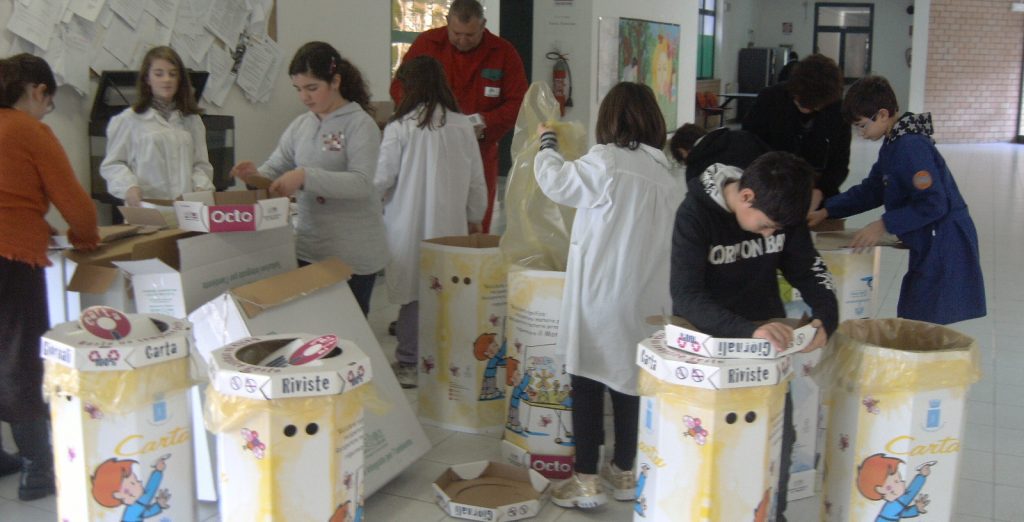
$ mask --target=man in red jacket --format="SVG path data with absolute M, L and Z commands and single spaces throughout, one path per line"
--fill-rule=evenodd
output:
M 522 60 L 512 44 L 487 30 L 482 5 L 476 0 L 454 0 L 447 16 L 447 26 L 430 30 L 419 35 L 403 58 L 403 62 L 421 55 L 431 56 L 442 63 L 456 99 L 462 112 L 470 116 L 476 127 L 488 192 L 488 205 L 483 224 L 483 231 L 488 234 L 497 188 L 498 164 L 498 142 L 514 126 L 523 98 L 528 86 Z M 397 105 L 401 98 L 401 86 L 397 80 L 393 80 L 390 89 L 391 96 Z

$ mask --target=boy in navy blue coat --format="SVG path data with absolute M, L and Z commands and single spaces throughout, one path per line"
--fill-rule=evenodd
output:
M 827 200 L 823 208 L 809 213 L 808 222 L 813 226 L 827 217 L 841 218 L 864 212 L 885 204 L 883 216 L 857 233 L 851 246 L 857 249 L 873 247 L 885 233 L 895 234 L 910 250 L 908 273 L 903 278 L 897 311 L 898 317 L 940 324 L 947 324 L 984 316 L 986 312 L 985 292 L 979 259 L 978 239 L 974 224 L 951 173 L 931 139 L 932 127 L 930 113 L 898 115 L 898 106 L 892 89 L 885 77 L 869 76 L 859 80 L 851 86 L 843 103 L 843 115 L 868 140 L 884 139 L 877 161 L 861 184 Z

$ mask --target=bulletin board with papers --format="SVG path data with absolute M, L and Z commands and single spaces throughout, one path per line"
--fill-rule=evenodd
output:
M 284 64 L 281 50 L 275 40 L 275 0 L 9 0 L 14 4 L 6 29 L 15 36 L 6 56 L 26 52 L 45 58 L 54 71 L 58 85 L 69 85 L 84 97 L 89 91 L 90 71 L 97 73 L 107 70 L 137 70 L 145 53 L 154 46 L 168 45 L 175 49 L 189 69 L 208 71 L 211 75 L 201 98 L 208 102 L 221 107 L 234 84 L 252 104 L 269 102 L 274 81 Z

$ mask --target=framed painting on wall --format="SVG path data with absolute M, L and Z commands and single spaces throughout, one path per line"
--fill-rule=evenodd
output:
M 618 81 L 630 81 L 646 84 L 652 88 L 668 127 L 673 129 L 677 123 L 678 67 L 680 25 L 627 18 L 620 18 L 618 28 L 619 41 L 618 58 Z

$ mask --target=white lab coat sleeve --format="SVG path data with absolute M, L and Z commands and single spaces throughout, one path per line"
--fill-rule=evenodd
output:
M 380 199 L 386 203 L 392 198 L 399 177 L 404 149 L 403 139 L 404 129 L 402 121 L 393 121 L 386 126 L 383 133 L 383 137 L 380 147 L 377 166 L 374 178 L 374 187 Z
M 128 189 L 139 185 L 137 177 L 129 165 L 129 161 L 133 156 L 133 136 L 136 131 L 130 114 L 123 112 L 110 120 L 106 130 L 107 140 L 106 153 L 100 167 L 100 174 L 106 180 L 108 193 L 117 198 L 123 199 Z
M 189 119 L 193 148 L 192 183 L 192 187 L 194 191 L 211 191 L 215 189 L 212 181 L 213 175 L 213 168 L 209 160 L 207 147 L 205 126 L 201 118 L 197 115 L 191 115 Z
M 300 166 L 304 168 L 306 173 L 303 190 L 324 197 L 334 199 L 365 199 L 375 194 L 374 181 L 379 155 L 381 140 L 381 133 L 373 119 L 367 117 L 354 125 L 352 131 L 346 134 L 347 171 L 330 171 L 325 169 Z
M 257 169 L 260 174 L 272 180 L 287 172 L 296 168 L 296 164 L 294 159 L 296 135 L 300 122 L 300 118 L 296 118 L 286 129 L 279 139 L 278 145 L 268 159 Z
M 576 208 L 594 208 L 609 201 L 608 191 L 612 177 L 608 174 L 615 168 L 612 152 L 605 146 L 599 145 L 591 149 L 587 154 L 575 161 L 567 161 L 554 149 L 539 150 L 534 162 L 535 176 L 541 190 L 554 202 Z
M 471 173 L 470 184 L 466 209 L 467 218 L 469 223 L 482 223 L 486 212 L 488 200 L 487 189 L 481 155 L 475 137 L 470 131 L 466 131 L 467 141 L 466 149 L 470 159 Z

